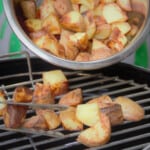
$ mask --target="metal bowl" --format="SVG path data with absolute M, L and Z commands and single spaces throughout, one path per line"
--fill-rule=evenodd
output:
M 60 58 L 53 55 L 47 52 L 42 50 L 35 45 L 33 43 L 31 40 L 24 31 L 21 26 L 18 20 L 16 15 L 15 6 L 17 2 L 22 1 L 20 0 L 3 0 L 3 4 L 5 12 L 6 15 L 9 23 L 15 33 L 23 44 L 31 51 L 36 55 L 46 61 L 52 64 L 63 67 L 63 68 L 67 68 L 75 70 L 92 70 L 109 66 L 123 60 L 124 59 L 134 52 L 140 45 L 145 40 L 146 36 L 149 32 L 150 28 L 150 4 L 149 0 L 131 0 L 133 6 L 134 5 L 141 6 L 136 8 L 138 9 L 136 10 L 144 12 L 145 18 L 143 25 L 140 27 L 139 31 L 129 44 L 120 52 L 108 58 L 94 61 L 86 62 L 80 62 L 72 61 Z M 41 2 L 37 0 L 36 0 L 36 2 Z

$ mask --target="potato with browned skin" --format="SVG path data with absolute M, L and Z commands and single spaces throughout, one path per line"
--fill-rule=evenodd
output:
M 27 87 L 23 86 L 19 86 L 15 88 L 13 95 L 13 101 L 16 102 L 31 102 L 32 100 L 33 95 L 33 91 Z
M 59 116 L 62 123 L 62 125 L 64 128 L 65 129 L 71 131 L 76 131 L 83 130 L 83 123 L 82 123 L 77 119 L 76 114 L 76 108 L 74 107 L 70 107 L 66 110 L 62 111 L 60 111 Z
M 82 103 L 83 101 L 82 91 L 81 88 L 77 88 L 77 89 L 72 90 L 67 93 L 60 98 L 59 103 L 59 104 L 69 106 L 77 106 L 77 105 Z
M 80 132 L 79 136 L 77 137 L 77 141 L 85 145 L 85 146 L 92 147 L 100 146 L 105 144 L 110 140 L 111 134 L 111 127 L 109 119 L 105 114 L 101 114 L 100 116 L 99 114 L 100 120 L 96 122 L 93 126 L 84 130 Z
M 129 98 L 122 96 L 117 97 L 114 101 L 115 103 L 120 104 L 123 112 L 123 116 L 125 120 L 132 121 L 139 121 L 143 119 L 145 114 L 145 112 L 143 108 L 136 102 Z

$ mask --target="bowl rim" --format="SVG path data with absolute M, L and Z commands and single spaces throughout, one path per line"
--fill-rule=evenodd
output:
M 131 42 L 131 44 L 128 44 L 123 50 L 112 56 L 107 58 L 94 61 L 84 62 L 78 62 L 70 60 L 60 58 L 43 50 L 39 48 L 35 45 L 33 43 L 31 40 L 24 31 L 19 23 L 15 14 L 13 3 L 14 0 L 3 0 L 4 11 L 9 24 L 12 29 L 22 43 L 23 44 L 34 54 L 44 60 L 50 63 L 51 64 L 65 68 L 76 70 L 93 70 L 103 68 L 114 64 L 123 60 L 134 52 L 142 43 L 144 41 L 150 30 L 149 25 L 150 27 L 150 20 L 148 16 L 150 16 L 150 4 L 149 0 L 147 0 L 148 6 L 148 12 L 147 17 L 143 26 L 135 37 Z M 140 33 L 140 37 L 139 35 Z

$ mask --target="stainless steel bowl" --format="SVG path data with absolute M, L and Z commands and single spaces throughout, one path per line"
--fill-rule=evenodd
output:
M 22 1 L 20 0 L 3 0 L 4 9 L 9 23 L 15 33 L 23 44 L 31 51 L 36 55 L 46 61 L 55 65 L 60 66 L 64 68 L 67 68 L 77 70 L 92 70 L 109 66 L 123 60 L 124 59 L 134 52 L 145 39 L 147 34 L 149 33 L 150 27 L 150 4 L 149 0 L 131 0 L 133 6 L 134 5 L 140 4 L 138 8 L 137 6 L 138 12 L 139 10 L 142 11 L 145 15 L 145 19 L 143 24 L 139 30 L 138 34 L 137 34 L 131 42 L 120 52 L 108 58 L 94 61 L 86 62 L 80 62 L 72 61 L 60 58 L 53 55 L 47 52 L 42 50 L 36 46 L 35 46 L 31 40 L 24 31 L 19 23 L 19 22 L 16 16 L 15 10 L 15 6 L 18 1 Z M 36 0 L 36 2 L 41 2 L 38 0 Z

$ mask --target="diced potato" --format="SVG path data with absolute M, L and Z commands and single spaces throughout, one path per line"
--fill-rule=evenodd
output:
M 27 107 L 25 106 L 9 105 L 11 104 L 8 105 L 8 103 L 4 111 L 3 115 L 3 119 L 5 126 L 5 127 L 10 128 L 17 128 L 21 127 L 21 126 L 24 121 L 26 117 Z
M 60 44 L 64 46 L 65 51 L 65 55 L 66 59 L 73 60 L 74 60 L 77 55 L 79 51 L 79 49 L 72 43 L 67 41 L 71 40 L 69 39 L 71 35 L 75 34 L 74 33 L 67 30 L 65 30 L 63 29 L 60 36 L 60 41 L 59 39 Z
M 57 113 L 52 110 L 46 110 L 48 109 L 43 110 L 45 109 L 41 110 L 43 109 L 39 110 L 37 114 L 40 115 L 44 118 L 49 130 L 55 129 L 60 126 L 61 122 L 59 117 L 58 114 L 55 114 Z
M 54 13 L 55 15 L 56 11 L 55 13 L 55 8 L 53 7 L 54 5 L 54 0 L 43 0 L 42 3 L 39 8 L 40 12 L 40 18 L 43 19 L 49 16 L 50 13 Z
M 83 17 L 84 15 L 84 19 L 86 31 L 85 31 L 87 35 L 89 40 L 92 39 L 96 31 L 96 24 L 94 18 L 93 12 L 91 11 L 86 11 L 88 12 L 84 13 Z
M 54 7 L 58 15 L 59 14 L 61 16 L 65 15 L 67 13 L 72 10 L 72 4 L 70 0 L 55 0 L 54 3 Z
M 95 60 L 107 58 L 113 55 L 113 51 L 112 53 L 111 49 L 108 48 L 105 44 L 98 40 L 94 39 L 93 42 L 92 47 L 90 60 L 94 61 Z
M 130 0 L 116 0 L 118 5 L 123 9 L 126 11 L 132 11 L 132 9 L 131 5 Z
M 0 116 L 2 116 L 4 112 L 5 107 L 6 109 L 6 103 L 5 105 L 6 100 L 4 91 L 2 90 L 0 90 L 0 102 L 3 102 L 1 103 L 0 104 Z
M 45 120 L 42 116 L 38 115 L 34 116 L 33 116 L 27 119 L 26 118 L 22 125 L 22 127 L 32 129 L 30 128 L 36 129 L 40 129 L 47 130 L 48 128 L 48 126 Z
M 83 99 L 82 92 L 83 91 L 79 88 L 72 90 L 67 93 L 60 98 L 59 103 L 60 104 L 68 106 L 77 106 L 77 105 L 82 103 Z
M 20 4 L 24 17 L 28 19 L 31 18 L 29 19 L 33 18 L 31 19 L 36 18 L 36 8 L 37 8 L 36 4 L 34 0 L 23 0 L 19 2 L 21 3 Z
M 65 52 L 64 48 L 53 35 L 49 35 L 47 32 L 43 31 L 40 31 L 30 34 L 31 37 L 33 42 L 34 42 L 34 44 L 38 46 L 40 48 L 49 52 L 50 53 L 55 55 L 56 56 L 63 58 L 65 58 Z
M 30 18 L 30 19 L 25 20 L 25 25 L 28 31 L 30 32 L 34 32 L 38 31 L 42 29 L 42 23 L 41 19 Z
M 127 22 L 116 22 L 118 23 L 113 23 L 112 26 L 113 29 L 117 27 L 122 33 L 123 34 L 127 34 L 131 29 L 131 27 L 129 23 Z
M 15 88 L 13 95 L 13 101 L 16 102 L 31 102 L 32 100 L 33 95 L 33 91 L 27 87 L 23 86 L 19 86 Z
M 74 43 L 72 44 L 75 45 L 78 49 L 82 50 L 86 50 L 88 46 L 88 35 L 84 32 L 80 32 L 76 33 L 70 36 L 69 38 L 70 42 Z
M 69 83 L 68 80 L 65 75 L 61 70 L 50 70 L 52 71 L 43 72 L 42 77 L 44 85 L 45 84 L 50 84 L 51 90 L 54 96 L 55 94 L 55 96 L 58 95 L 63 94 L 67 92 L 69 87 Z
M 108 23 L 112 23 L 117 22 L 126 21 L 128 18 L 125 12 L 115 3 L 111 3 L 104 5 L 102 11 L 103 16 L 107 22 Z
M 76 112 L 76 116 L 79 121 L 88 126 L 93 126 L 95 123 L 100 121 L 100 111 L 99 107 L 97 103 L 93 103 L 91 104 L 79 104 L 77 107 Z
M 39 104 L 54 104 L 54 98 L 51 91 L 51 86 L 47 83 L 43 84 L 39 83 L 36 83 L 35 88 L 33 94 L 33 102 Z
M 83 125 L 76 117 L 76 108 L 72 107 L 70 107 L 66 110 L 62 111 L 61 110 L 59 115 L 63 126 L 66 130 L 73 131 L 81 130 L 83 129 Z
M 121 105 L 123 113 L 124 119 L 130 121 L 139 121 L 143 119 L 144 117 L 144 113 L 145 113 L 143 108 L 137 103 L 131 99 L 127 98 L 123 96 L 119 96 L 121 97 L 117 97 L 114 102 Z
M 77 11 L 70 11 L 70 12 L 62 16 L 62 18 L 60 20 L 61 25 L 65 28 L 71 31 L 78 32 L 84 32 L 85 30 L 85 25 L 84 20 L 81 14 Z
M 100 96 L 96 98 L 92 99 L 87 102 L 88 104 L 93 103 L 97 103 L 99 107 L 99 108 L 103 108 L 104 107 L 108 105 L 106 104 L 109 104 L 113 102 L 111 98 L 109 98 L 111 97 L 107 95 L 104 95 Z
M 58 18 L 54 13 L 50 13 L 47 17 L 42 20 L 42 26 L 45 30 L 46 28 L 46 31 L 50 34 L 55 34 L 53 35 L 57 34 L 55 35 L 60 34 L 61 34 L 61 28 Z
M 100 146 L 106 144 L 109 140 L 111 136 L 111 127 L 109 119 L 106 115 L 102 114 L 100 116 L 100 121 L 97 121 L 93 126 L 82 131 L 81 132 L 78 137 L 77 140 L 79 142 L 85 145 L 85 146 L 92 147 Z
M 80 52 L 79 54 L 78 52 L 77 58 L 76 56 L 75 61 L 82 62 L 88 62 L 90 59 L 90 55 L 91 57 L 90 53 L 86 52 Z
M 111 33 L 112 29 L 111 30 L 111 25 L 107 24 L 103 24 L 98 26 L 95 34 L 94 37 L 95 38 L 99 40 L 103 40 L 109 37 Z

